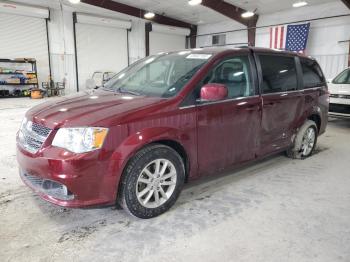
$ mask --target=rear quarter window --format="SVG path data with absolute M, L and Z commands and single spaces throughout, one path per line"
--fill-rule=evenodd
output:
M 305 59 L 301 58 L 300 60 L 303 76 L 303 83 L 304 89 L 316 87 L 320 86 L 325 84 L 325 79 L 323 75 L 322 71 L 320 67 L 316 61 L 309 59 Z

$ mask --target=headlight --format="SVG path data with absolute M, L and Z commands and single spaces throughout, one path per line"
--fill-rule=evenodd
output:
M 108 132 L 108 128 L 94 127 L 87 127 L 85 128 L 60 128 L 56 134 L 52 143 L 53 146 L 64 148 L 75 153 L 82 153 L 92 151 L 101 148 Z

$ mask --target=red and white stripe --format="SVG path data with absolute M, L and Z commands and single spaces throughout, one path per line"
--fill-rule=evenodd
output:
M 276 27 L 270 27 L 270 48 L 279 49 L 285 49 L 286 33 L 287 26 L 278 26 Z

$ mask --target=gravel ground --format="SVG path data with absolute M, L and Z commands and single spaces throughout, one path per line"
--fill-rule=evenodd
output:
M 42 101 L 23 99 L 0 99 L 0 253 L 1 261 L 161 261 L 279 261 L 326 261 L 350 261 L 350 120 L 331 119 L 326 134 L 320 137 L 316 154 L 305 160 L 292 160 L 280 155 L 275 156 L 226 174 L 219 174 L 213 178 L 206 178 L 187 185 L 175 206 L 165 214 L 152 220 L 139 220 L 111 207 L 91 209 L 69 209 L 58 207 L 43 201 L 22 184 L 18 176 L 15 154 L 15 134 L 26 109 Z

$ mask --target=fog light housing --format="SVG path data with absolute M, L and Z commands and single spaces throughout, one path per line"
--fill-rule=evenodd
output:
M 63 200 L 70 200 L 74 199 L 74 195 L 70 192 L 66 186 L 57 182 L 50 180 L 44 180 L 42 184 L 42 189 L 46 194 L 58 199 Z

